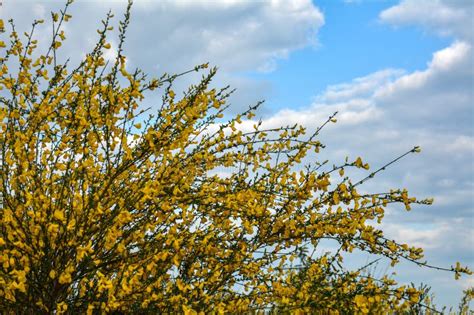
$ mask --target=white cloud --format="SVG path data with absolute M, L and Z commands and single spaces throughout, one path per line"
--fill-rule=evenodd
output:
M 329 86 L 322 95 L 318 96 L 317 101 L 320 102 L 332 103 L 345 101 L 354 99 L 370 97 L 374 90 L 376 88 L 385 82 L 390 82 L 404 74 L 404 71 L 397 69 L 385 69 L 363 77 L 353 79 L 350 83 L 346 83 Z
M 420 247 L 424 249 L 429 249 L 438 248 L 443 246 L 442 241 L 442 237 L 452 230 L 450 227 L 445 224 L 433 227 L 427 230 L 425 226 L 413 226 L 413 227 L 400 224 L 384 224 L 382 228 L 388 237 L 398 241 L 399 242 L 408 244 L 412 246 Z
M 205 0 L 187 1 L 158 1 L 136 0 L 132 9 L 131 19 L 124 48 L 128 66 L 131 70 L 138 66 L 151 76 L 159 76 L 165 72 L 175 73 L 191 69 L 196 65 L 207 62 L 219 67 L 218 81 L 230 84 L 239 91 L 232 96 L 232 111 L 237 111 L 267 97 L 271 92 L 270 84 L 263 80 L 255 80 L 237 74 L 249 71 L 260 71 L 267 72 L 275 70 L 278 65 L 278 60 L 287 58 L 294 50 L 317 45 L 317 32 L 324 23 L 324 17 L 320 10 L 309 0 L 281 1 L 238 1 L 234 0 L 220 1 Z M 106 53 L 106 58 L 110 59 L 114 57 L 117 44 L 118 21 L 122 19 L 127 1 L 109 1 L 96 2 L 90 1 L 77 1 L 72 4 L 69 10 L 73 17 L 67 25 L 67 40 L 58 55 L 61 61 L 71 58 L 70 64 L 75 65 L 81 57 L 91 50 L 98 37 L 96 29 L 101 27 L 100 20 L 104 19 L 110 8 L 115 15 L 112 21 L 115 29 L 109 40 L 113 47 Z M 20 33 L 27 30 L 34 18 L 44 17 L 49 26 L 49 12 L 61 9 L 63 5 L 54 1 L 38 0 L 32 6 L 30 1 L 5 1 L 0 12 L 0 17 L 6 19 L 13 17 Z M 43 46 L 50 43 L 51 30 L 50 26 L 38 27 L 38 37 Z M 177 82 L 176 90 L 182 90 L 199 79 L 200 75 L 191 75 Z
M 387 69 L 362 77 L 356 78 L 350 82 L 330 86 L 321 94 L 316 97 L 314 103 L 307 108 L 299 109 L 284 109 L 273 115 L 266 118 L 263 122 L 263 126 L 270 128 L 274 128 L 283 125 L 290 125 L 298 123 L 311 127 L 323 122 L 329 116 L 338 110 L 339 113 L 337 119 L 342 125 L 347 126 L 357 125 L 372 121 L 376 121 L 381 118 L 382 113 L 373 101 L 374 94 L 380 87 L 392 82 L 405 72 L 397 69 Z
M 474 62 L 472 56 L 472 46 L 466 42 L 456 41 L 448 47 L 433 54 L 433 58 L 427 65 L 426 69 L 406 74 L 387 84 L 382 84 L 374 93 L 373 101 L 385 109 L 386 115 L 402 118 L 398 122 L 402 125 L 409 125 L 413 128 L 420 125 L 424 128 L 432 128 L 452 132 L 456 130 L 463 133 L 472 132 L 472 122 L 474 93 L 472 88 L 474 75 Z
M 44 5 L 38 3 L 33 5 L 33 11 L 35 18 L 40 19 L 45 19 L 46 10 L 45 9 Z
M 455 71 L 454 75 L 458 74 L 462 71 L 470 71 L 469 66 L 472 65 L 471 52 L 471 46 L 465 42 L 455 41 L 452 45 L 433 54 L 433 58 L 428 64 L 427 70 L 417 71 L 403 76 L 391 83 L 385 85 L 377 90 L 376 97 L 388 97 L 392 94 L 400 93 L 400 91 L 413 90 L 417 90 L 427 84 L 429 80 L 433 81 L 439 78 L 444 71 L 451 75 Z
M 472 40 L 474 27 L 473 14 L 474 7 L 471 1 L 434 0 L 405 0 L 400 3 L 381 12 L 380 16 L 380 20 L 396 26 L 414 25 L 418 25 L 428 30 L 446 36 L 453 36 L 457 38 Z
M 433 59 L 430 65 L 431 68 L 441 71 L 445 70 L 449 71 L 455 66 L 460 63 L 467 58 L 472 58 L 471 45 L 465 42 L 457 41 L 449 47 L 439 51 L 434 54 Z
M 132 10 L 132 22 L 129 30 L 127 51 L 131 54 L 140 56 L 140 64 L 149 66 L 153 65 L 164 71 L 178 71 L 208 61 L 229 71 L 245 71 L 259 69 L 263 71 L 271 71 L 275 69 L 277 59 L 285 58 L 293 51 L 316 43 L 316 33 L 324 23 L 324 16 L 310 0 L 286 1 L 171 1 L 140 1 L 136 1 Z M 122 2 L 105 1 L 100 4 L 101 10 L 97 10 L 95 3 L 90 2 L 76 3 L 71 10 L 77 12 L 77 17 L 82 23 L 86 17 L 95 23 L 100 19 L 97 11 L 103 14 L 110 6 L 118 16 L 125 9 Z

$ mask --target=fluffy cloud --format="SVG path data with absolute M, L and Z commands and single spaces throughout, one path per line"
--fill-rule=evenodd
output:
M 432 0 L 405 0 L 395 6 L 391 7 L 380 14 L 381 21 L 389 23 L 396 26 L 413 25 L 421 26 L 429 31 L 432 31 L 445 36 L 453 36 L 461 39 L 473 41 L 474 20 L 472 16 L 473 6 L 471 1 Z
M 152 76 L 159 76 L 165 72 L 175 73 L 190 69 L 196 65 L 207 62 L 220 68 L 216 82 L 224 82 L 239 90 L 231 98 L 231 111 L 236 112 L 268 97 L 273 89 L 268 81 L 256 80 L 240 74 L 249 71 L 273 71 L 279 59 L 288 57 L 293 51 L 317 44 L 317 32 L 324 23 L 324 17 L 318 8 L 309 0 L 281 1 L 237 1 L 233 0 L 219 1 L 204 0 L 188 1 L 161 1 L 135 0 L 132 9 L 132 15 L 125 46 L 128 67 L 132 69 L 139 67 Z M 114 13 L 113 24 L 115 28 L 109 41 L 113 47 L 104 56 L 110 60 L 116 55 L 118 21 L 122 19 L 127 1 L 75 1 L 68 10 L 74 16 L 65 27 L 67 39 L 58 55 L 61 62 L 71 57 L 70 64 L 77 64 L 80 58 L 92 49 L 98 38 L 95 30 L 101 26 L 100 20 L 105 18 L 109 9 Z M 13 17 L 20 34 L 28 30 L 33 18 L 49 20 L 51 11 L 57 11 L 63 7 L 56 1 L 38 0 L 33 2 L 29 1 L 5 1 L 0 11 L 0 17 L 6 19 Z M 38 41 L 46 45 L 50 43 L 52 30 L 48 22 L 37 30 Z M 191 83 L 198 81 L 201 75 L 193 74 L 176 82 L 175 91 L 182 91 Z M 159 97 L 147 101 L 159 103 Z
M 148 20 L 147 25 L 137 23 L 131 27 L 131 33 L 136 34 L 148 28 L 153 31 L 153 48 L 149 45 L 146 35 L 141 37 L 131 35 L 135 47 L 140 48 L 140 56 L 144 62 L 153 63 L 165 69 L 169 67 L 162 63 L 171 61 L 177 65 L 191 65 L 208 60 L 226 70 L 245 71 L 258 69 L 262 71 L 272 71 L 275 66 L 275 60 L 287 57 L 290 52 L 308 45 L 314 45 L 316 32 L 324 22 L 323 14 L 309 1 L 274 1 L 270 2 L 248 1 L 192 1 L 185 3 L 173 1 L 161 2 L 151 7 L 147 6 L 148 2 L 144 1 L 146 10 L 142 10 L 142 2 L 138 1 L 135 13 L 136 19 L 153 14 L 158 18 Z M 162 54 L 162 60 L 157 60 L 155 54 L 156 50 Z M 148 55 L 147 50 L 151 53 L 148 60 L 143 60 L 143 52 Z
M 258 69 L 262 71 L 270 71 L 274 69 L 278 59 L 285 58 L 293 51 L 316 43 L 316 33 L 324 22 L 324 17 L 317 7 L 309 0 L 263 2 L 257 1 L 156 1 L 136 0 L 132 9 L 132 22 L 128 31 L 126 51 L 136 66 L 159 69 L 161 71 L 179 71 L 207 61 L 230 71 L 246 71 Z M 100 27 L 100 22 L 110 8 L 116 15 L 116 19 L 121 17 L 126 5 L 126 1 L 103 1 L 99 2 L 79 1 L 72 5 L 70 9 L 74 17 L 68 28 L 70 50 L 87 52 L 96 39 L 95 29 Z M 20 26 L 30 25 L 32 18 L 48 18 L 51 10 L 57 11 L 60 7 L 56 2 L 38 0 L 33 3 L 24 1 L 14 2 L 5 2 L 0 13 L 2 17 L 13 17 Z M 46 35 L 50 34 L 49 30 L 45 30 Z
M 127 67 L 144 69 L 149 75 L 158 76 L 165 72 L 175 73 L 190 69 L 196 65 L 207 62 L 220 68 L 217 80 L 238 89 L 239 93 L 235 93 L 232 98 L 232 111 L 239 111 L 270 95 L 271 89 L 269 82 L 249 78 L 240 74 L 249 71 L 274 71 L 279 59 L 287 58 L 293 51 L 317 44 L 317 32 L 324 23 L 324 16 L 310 0 L 280 1 L 237 1 L 233 0 L 219 1 L 204 0 L 182 1 L 162 1 L 134 0 L 131 22 L 127 32 L 125 51 L 127 58 Z M 75 1 L 68 10 L 74 16 L 66 26 L 67 41 L 61 48 L 60 61 L 71 58 L 70 64 L 77 64 L 78 60 L 91 50 L 98 37 L 95 30 L 101 26 L 100 20 L 104 19 L 109 9 L 114 13 L 113 24 L 116 28 L 109 40 L 113 47 L 104 56 L 109 59 L 113 59 L 116 53 L 118 20 L 122 19 L 127 1 Z M 0 11 L 0 17 L 5 19 L 14 18 L 20 34 L 27 30 L 34 18 L 50 20 L 50 11 L 57 11 L 63 6 L 55 1 L 39 0 L 33 1 L 4 1 Z M 37 36 L 41 43 L 50 43 L 52 29 L 47 23 L 38 29 Z M 177 82 L 176 90 L 180 91 L 199 79 L 198 75 L 191 75 Z
M 452 45 L 435 53 L 425 70 L 411 73 L 403 76 L 391 83 L 380 87 L 374 95 L 374 100 L 392 116 L 399 116 L 403 118 L 399 123 L 422 126 L 425 128 L 442 129 L 446 131 L 457 131 L 465 133 L 472 130 L 472 119 L 473 111 L 472 104 L 474 97 L 472 86 L 473 74 L 472 70 L 474 66 L 471 45 L 465 42 L 455 41 Z

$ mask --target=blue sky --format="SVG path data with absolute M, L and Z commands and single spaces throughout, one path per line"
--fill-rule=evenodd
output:
M 317 44 L 295 51 L 289 58 L 278 61 L 278 70 L 268 73 L 256 73 L 246 74 L 253 77 L 268 80 L 272 83 L 273 92 L 267 100 L 269 107 L 273 110 L 284 108 L 290 104 L 294 106 L 304 106 L 312 102 L 315 95 L 323 92 L 327 86 L 350 80 L 384 68 L 399 68 L 411 71 L 424 69 L 433 52 L 449 45 L 450 39 L 437 36 L 430 34 L 415 26 L 400 28 L 395 28 L 380 22 L 378 16 L 380 12 L 394 5 L 397 1 L 370 1 L 366 3 L 346 3 L 342 1 L 314 1 L 324 15 L 325 24 L 317 34 Z
M 229 84 L 238 90 L 232 98 L 231 112 L 243 110 L 258 100 L 266 99 L 265 108 L 259 113 L 264 125 L 274 127 L 298 122 L 313 130 L 334 111 L 339 111 L 338 123 L 327 128 L 321 135 L 321 141 L 328 146 L 321 156 L 337 163 L 347 156 L 362 156 L 375 168 L 416 145 L 422 146 L 422 154 L 401 161 L 366 185 L 367 191 L 405 187 L 417 197 L 434 197 L 436 203 L 429 207 L 416 207 L 408 213 L 397 207 L 389 208 L 382 227 L 390 237 L 413 245 L 425 247 L 426 259 L 435 265 L 448 267 L 459 261 L 474 268 L 474 72 L 473 57 L 474 3 L 468 0 L 338 1 L 295 0 L 291 1 L 209 0 L 152 1 L 135 0 L 126 49 L 129 67 L 141 67 L 152 75 L 160 75 L 163 71 L 178 72 L 207 61 L 220 68 L 215 85 L 222 86 Z M 64 46 L 65 55 L 76 61 L 91 48 L 97 37 L 94 30 L 110 8 L 120 17 L 126 1 L 76 1 L 72 8 L 73 19 L 66 30 L 69 40 Z M 403 264 L 396 269 L 400 281 L 432 284 L 439 305 L 457 305 L 463 289 L 474 285 L 474 277 L 467 277 L 455 282 L 452 275 Z M 4 19 L 14 17 L 21 32 L 35 18 L 46 18 L 57 2 L 50 0 L 3 0 L 0 15 Z M 178 83 L 176 90 L 184 88 L 198 77 L 191 77 Z M 362 255 L 350 262 L 354 267 L 368 259 Z M 47 39 L 52 30 L 45 27 L 39 35 Z M 117 42 L 112 40 L 112 48 L 107 57 L 113 59 Z

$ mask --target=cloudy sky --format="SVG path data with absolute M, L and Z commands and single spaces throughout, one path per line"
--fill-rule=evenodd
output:
M 147 1 L 136 0 L 132 13 L 132 21 L 127 38 L 126 53 L 129 59 L 127 66 L 141 68 L 153 76 L 166 72 L 178 72 L 207 61 L 221 68 L 215 84 L 222 86 L 229 84 L 238 89 L 232 100 L 231 111 L 239 111 L 262 99 L 267 100 L 259 114 L 265 125 L 274 126 L 301 123 L 310 128 L 316 128 L 331 112 L 340 111 L 338 123 L 327 128 L 320 139 L 328 146 L 323 155 L 337 162 L 347 156 L 363 156 L 374 168 L 418 144 L 423 148 L 422 154 L 408 157 L 369 183 L 365 189 L 380 191 L 384 189 L 404 187 L 418 197 L 434 197 L 435 205 L 415 207 L 408 213 L 401 208 L 390 208 L 383 224 L 387 234 L 398 240 L 426 248 L 426 259 L 433 264 L 448 267 L 457 260 L 474 268 L 474 95 L 473 36 L 474 4 L 471 0 L 343 1 L 278 0 L 266 1 L 213 0 Z M 115 23 L 124 11 L 125 1 L 78 1 L 70 7 L 73 18 L 66 28 L 68 38 L 64 55 L 76 61 L 89 50 L 97 38 L 96 31 L 109 8 L 116 14 Z M 397 269 L 397 280 L 430 283 L 440 305 L 457 305 L 462 290 L 474 284 L 472 276 L 455 282 L 451 274 L 439 273 L 404 264 Z M 24 31 L 34 18 L 49 18 L 51 10 L 59 10 L 58 1 L 1 0 L 0 17 L 6 19 L 13 17 L 20 31 Z M 47 39 L 52 30 L 45 26 L 38 35 Z M 191 79 L 179 82 L 184 88 Z M 112 49 L 118 42 L 112 38 Z

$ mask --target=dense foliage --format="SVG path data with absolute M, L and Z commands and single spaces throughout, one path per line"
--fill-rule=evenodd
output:
M 62 28 L 71 16 L 67 13 L 70 1 L 62 12 L 52 14 L 53 40 L 43 55 L 38 55 L 34 30 L 44 21 L 35 21 L 25 40 L 21 40 L 12 23 L 9 40 L 0 40 L 0 203 L 0 312 L 95 314 L 115 311 L 155 313 L 242 312 L 255 310 L 303 312 L 361 313 L 403 310 L 424 305 L 423 292 L 413 287 L 397 285 L 390 277 L 376 279 L 364 270 L 346 270 L 342 264 L 344 255 L 356 250 L 389 258 L 393 265 L 403 259 L 428 268 L 420 249 L 388 239 L 371 223 L 382 220 L 385 208 L 392 203 L 402 203 L 408 211 L 413 203 L 429 204 L 431 200 L 417 200 L 402 189 L 372 194 L 359 193 L 358 188 L 384 168 L 376 170 L 360 181 L 354 181 L 343 173 L 350 168 L 370 169 L 359 157 L 337 166 L 315 162 L 303 166 L 303 159 L 325 147 L 318 139 L 319 132 L 328 123 L 335 120 L 333 115 L 310 135 L 299 125 L 266 130 L 260 121 L 251 120 L 258 105 L 228 120 L 223 120 L 226 100 L 231 92 L 228 88 L 218 90 L 208 87 L 217 70 L 211 68 L 198 83 L 179 96 L 172 88 L 175 80 L 191 71 L 206 71 L 207 63 L 184 73 L 149 80 L 141 70 L 127 70 L 123 46 L 130 15 L 130 4 L 119 26 L 119 45 L 116 59 L 109 66 L 103 52 L 111 47 L 106 38 L 111 30 L 111 14 L 104 20 L 97 46 L 75 67 L 59 63 L 57 56 L 66 37 Z M 143 107 L 146 93 L 162 93 L 162 103 L 149 109 Z M 339 250 L 322 254 L 315 249 L 325 238 L 337 242 Z M 459 264 L 445 270 L 458 274 L 470 272 Z M 417 146 L 400 157 L 419 150 Z M 3 33 L 6 27 L 1 20 L 0 27 Z

